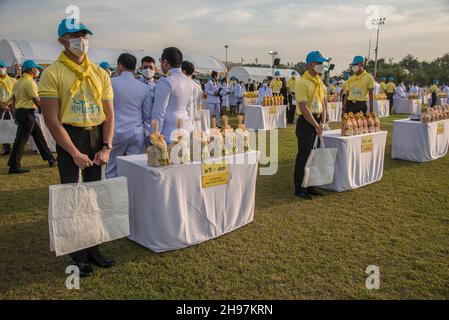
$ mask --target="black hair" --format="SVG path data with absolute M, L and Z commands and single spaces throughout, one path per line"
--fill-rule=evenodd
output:
M 183 61 L 181 67 L 182 71 L 184 71 L 187 76 L 192 76 L 195 71 L 195 67 L 194 67 L 193 63 L 192 63 L 188 61 Z
M 141 64 L 142 66 L 145 62 L 150 63 L 154 63 L 154 64 L 156 63 L 155 59 L 150 56 L 146 56 L 141 59 Z
M 216 71 L 212 71 L 211 76 L 213 78 L 218 75 L 218 72 Z
M 172 67 L 179 68 L 181 65 L 183 61 L 183 57 L 182 53 L 178 48 L 174 47 L 169 47 L 164 49 L 161 56 L 161 60 L 167 60 L 167 61 Z
M 119 56 L 118 61 L 118 63 L 128 70 L 132 70 L 133 71 L 136 69 L 137 61 L 136 57 L 133 55 L 129 53 L 123 53 Z

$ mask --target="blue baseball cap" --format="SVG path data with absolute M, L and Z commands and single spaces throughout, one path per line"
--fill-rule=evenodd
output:
M 5 62 L 6 61 L 0 60 L 0 68 L 6 67 L 7 66 Z
M 439 84 L 439 80 L 434 80 L 434 84 Z
M 280 75 L 280 71 L 276 71 L 275 74 L 275 76 L 279 76 Z
M 393 81 L 394 79 L 394 77 L 389 77 L 389 81 Z
M 86 31 L 88 34 L 93 35 L 93 33 L 83 24 L 79 21 L 74 18 L 70 18 L 72 19 L 63 19 L 60 23 L 58 27 L 58 37 L 62 37 L 63 36 L 67 33 L 75 33 L 81 31 Z
M 323 57 L 321 53 L 318 51 L 313 51 L 309 53 L 308 54 L 306 58 L 306 63 L 308 64 L 314 62 L 320 63 L 327 62 L 330 60 L 328 59 Z
M 386 77 L 381 77 L 381 81 L 386 81 Z
M 352 63 L 349 65 L 357 65 L 357 64 L 365 62 L 365 60 L 363 56 L 355 56 L 353 59 Z
M 31 60 L 25 60 L 22 66 L 22 70 L 25 71 L 30 69 L 34 67 L 36 68 L 43 69 L 44 69 L 43 67 L 35 63 L 35 61 Z
M 101 68 L 106 69 L 113 70 L 113 69 L 109 63 L 105 61 L 101 62 L 99 65 Z

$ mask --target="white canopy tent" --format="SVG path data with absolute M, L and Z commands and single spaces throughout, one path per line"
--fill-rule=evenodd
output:
M 263 81 L 266 77 L 274 75 L 271 68 L 248 67 L 242 66 L 237 66 L 232 68 L 229 72 L 229 76 L 237 78 L 240 81 L 248 81 L 248 79 L 259 81 Z M 275 69 L 280 72 L 280 76 L 285 78 L 288 80 L 291 76 L 292 71 L 296 71 L 292 69 Z
M 2 39 L 0 42 L 0 60 L 4 60 L 8 66 L 14 66 L 18 64 L 22 64 L 25 60 L 31 59 L 44 66 L 50 64 L 56 60 L 62 50 L 62 46 L 55 42 L 50 44 L 35 41 L 19 40 L 12 40 Z M 111 66 L 115 67 L 118 58 L 120 54 L 126 52 L 135 55 L 138 61 L 138 67 L 141 59 L 145 56 L 152 56 L 156 61 L 156 63 L 159 67 L 159 60 L 161 52 L 152 51 L 119 49 L 101 48 L 90 47 L 88 55 L 90 60 L 94 63 L 98 64 L 104 61 L 109 62 Z M 209 74 L 214 70 L 220 73 L 226 72 L 226 67 L 222 62 L 215 58 L 210 56 L 197 54 L 184 54 L 184 59 L 193 63 L 197 72 L 204 74 Z

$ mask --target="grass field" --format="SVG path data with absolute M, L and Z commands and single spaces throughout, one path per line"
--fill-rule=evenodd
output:
M 65 285 L 65 268 L 70 260 L 66 257 L 56 258 L 49 251 L 47 219 L 48 185 L 58 183 L 57 169 L 50 169 L 37 155 L 25 155 L 23 165 L 32 169 L 30 174 L 11 176 L 7 174 L 5 157 L 0 157 L 0 297 L 4 299 L 203 299 L 449 299 L 449 156 L 433 162 L 422 164 L 391 160 L 392 121 L 396 116 L 382 120 L 382 128 L 389 131 L 385 159 L 385 169 L 382 181 L 350 192 L 340 193 L 327 192 L 326 196 L 306 202 L 293 196 L 293 184 L 292 177 L 296 152 L 294 125 L 280 131 L 279 170 L 275 176 L 259 176 L 257 183 L 256 208 L 254 222 L 228 235 L 185 249 L 162 254 L 155 254 L 133 242 L 124 239 L 103 245 L 104 252 L 116 258 L 117 266 L 107 271 L 96 268 L 94 277 L 81 280 L 81 290 L 66 290 Z M 379 265 L 381 276 L 381 290 L 367 290 L 365 286 L 365 270 L 368 265 Z

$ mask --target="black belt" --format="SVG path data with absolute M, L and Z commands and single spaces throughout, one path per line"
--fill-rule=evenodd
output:
M 96 129 L 100 127 L 102 125 L 94 126 L 80 127 L 74 126 L 67 124 L 63 124 L 64 128 L 68 129 L 72 131 L 91 131 Z

